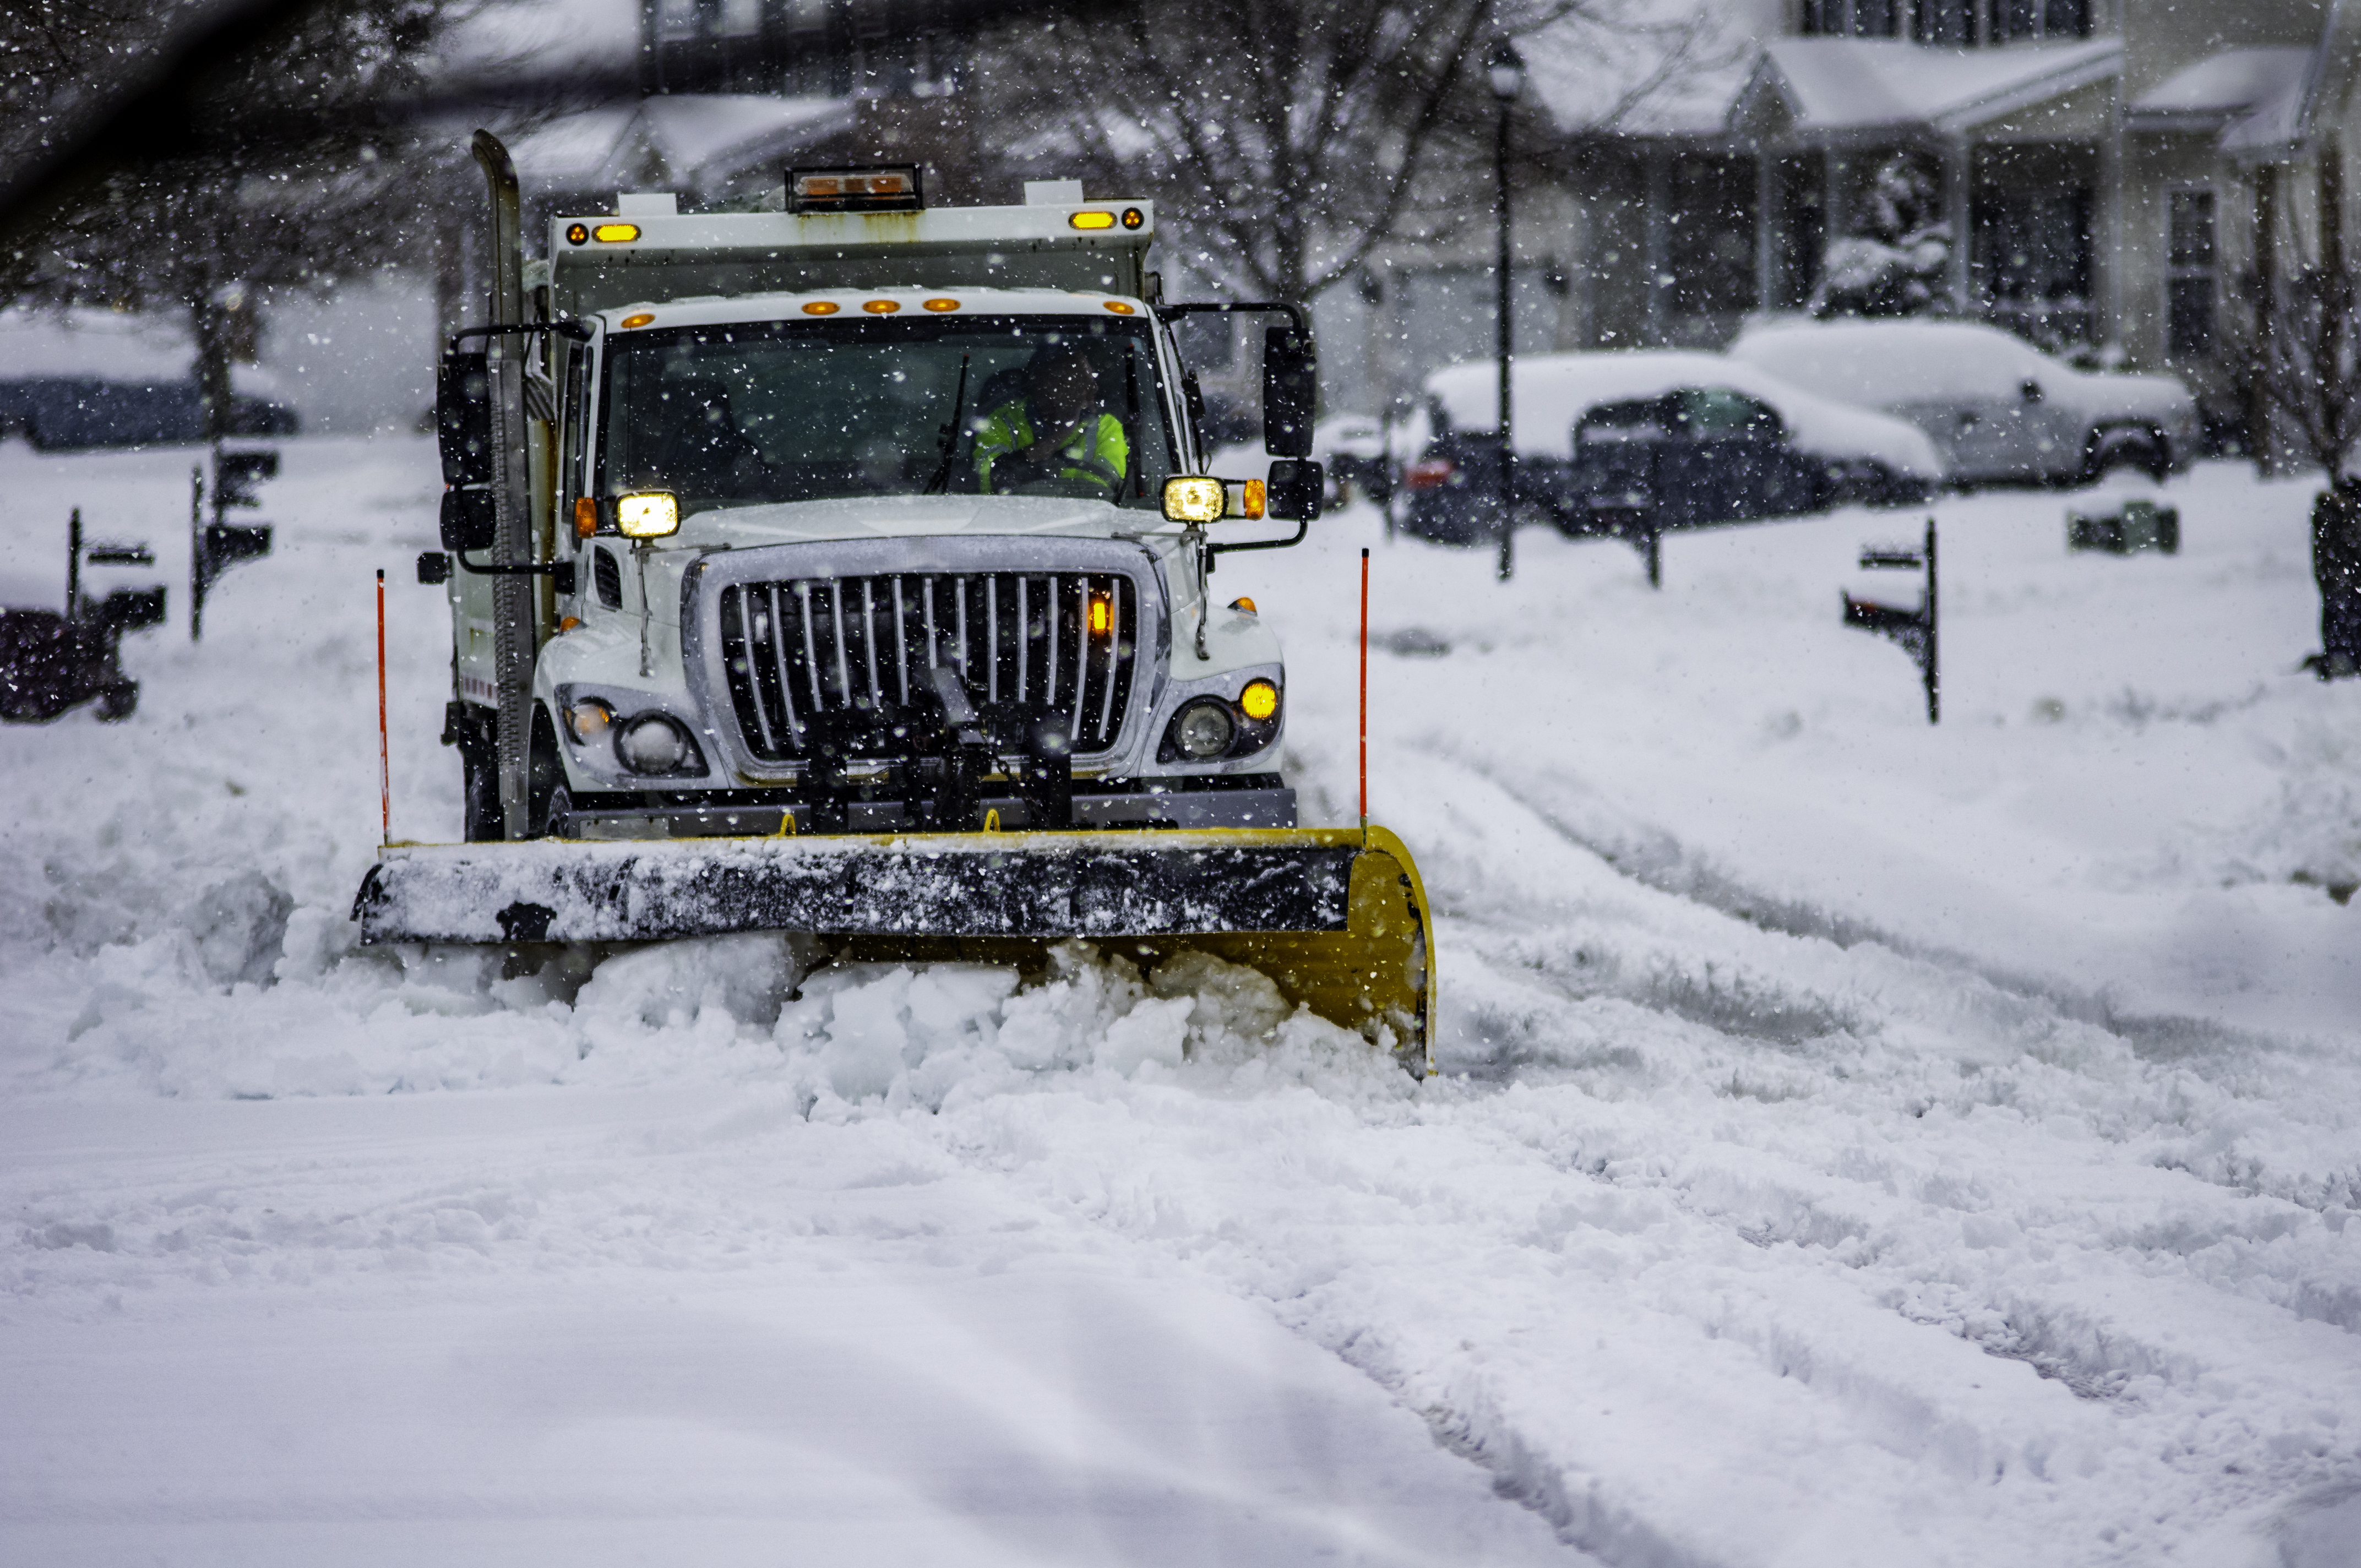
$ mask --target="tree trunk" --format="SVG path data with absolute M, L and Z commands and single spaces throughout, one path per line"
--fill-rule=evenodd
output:
M 197 350 L 194 368 L 206 441 L 217 444 L 230 434 L 234 410 L 230 370 L 236 345 L 236 326 L 230 307 L 222 301 L 217 291 L 209 287 L 202 289 L 190 305 L 192 337 Z

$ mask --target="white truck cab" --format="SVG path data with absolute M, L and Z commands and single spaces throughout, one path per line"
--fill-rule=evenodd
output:
M 1219 606 L 1207 580 L 1219 552 L 1293 543 L 1318 511 L 1321 478 L 1309 453 L 1312 363 L 1301 313 L 1279 307 L 1165 305 L 1145 260 L 1156 226 L 1148 202 L 1085 202 L 1071 183 L 1030 188 L 1023 207 L 926 208 L 917 169 L 794 173 L 786 213 L 680 214 L 670 196 L 625 195 L 615 213 L 554 218 L 546 262 L 519 268 L 517 318 L 461 333 L 443 368 L 445 554 L 421 561 L 423 578 L 446 582 L 454 618 L 454 694 L 445 731 L 467 773 L 468 838 L 624 839 L 1082 828 L 1293 828 L 1296 806 L 1276 762 L 1287 717 L 1280 647 L 1249 605 Z M 1176 356 L 1169 323 L 1191 311 L 1262 309 L 1288 317 L 1266 340 L 1267 444 L 1284 458 L 1264 482 L 1211 477 L 1193 380 Z M 1268 518 L 1297 525 L 1285 534 L 1213 543 L 1208 526 Z

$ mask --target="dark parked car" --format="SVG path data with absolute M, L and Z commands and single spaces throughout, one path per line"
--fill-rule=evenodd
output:
M 1517 469 L 1515 503 L 1520 521 L 1547 518 L 1568 533 L 1653 532 L 1816 511 L 1841 503 L 1905 504 L 1925 499 L 1942 474 L 1940 460 L 1923 433 L 1897 420 L 1797 391 L 1754 368 L 1699 352 L 1645 351 L 1532 356 L 1516 364 Z M 1497 537 L 1499 446 L 1492 367 L 1477 364 L 1438 372 L 1428 380 L 1431 436 L 1403 476 L 1409 498 L 1400 515 L 1407 531 L 1442 543 L 1471 543 Z
M 195 443 L 205 438 L 202 404 L 195 380 L 138 382 L 73 377 L 43 376 L 0 380 L 0 435 L 20 430 L 36 449 L 55 450 Z M 242 436 L 287 435 L 298 433 L 294 411 L 262 398 L 239 393 L 232 398 L 231 434 Z

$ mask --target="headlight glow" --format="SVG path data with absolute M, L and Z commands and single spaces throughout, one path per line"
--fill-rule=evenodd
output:
M 1191 523 L 1205 523 L 1220 521 L 1226 509 L 1225 487 L 1220 479 L 1208 477 L 1181 477 L 1168 479 L 1163 489 L 1163 512 L 1169 521 Z
M 620 532 L 628 538 L 643 539 L 667 536 L 676 532 L 679 526 L 678 502 L 674 494 L 660 491 L 621 496 L 616 501 L 617 522 Z

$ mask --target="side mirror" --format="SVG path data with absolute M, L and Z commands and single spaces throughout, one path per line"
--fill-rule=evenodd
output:
M 1263 374 L 1264 445 L 1274 456 L 1302 459 L 1311 455 L 1316 392 L 1316 364 L 1309 343 L 1289 326 L 1266 330 Z
M 423 586 L 439 586 L 448 583 L 452 574 L 452 560 L 450 554 L 444 551 L 423 552 L 418 556 L 416 564 L 416 576 L 418 583 Z
M 1322 514 L 1325 477 L 1321 463 L 1298 459 L 1280 459 L 1269 464 L 1266 504 L 1267 514 L 1278 520 L 1305 521 L 1315 520 Z
M 487 485 L 492 482 L 494 444 L 489 364 L 486 353 L 450 353 L 444 355 L 437 371 L 437 431 L 444 481 L 449 487 Z
M 489 489 L 446 489 L 442 499 L 440 517 L 441 542 L 446 550 L 459 552 L 489 549 L 496 539 L 496 515 L 493 493 Z
M 2027 378 L 2022 384 L 2020 389 L 2023 401 L 2028 405 L 2037 405 L 2043 401 L 2045 395 L 2043 387 L 2037 380 Z

